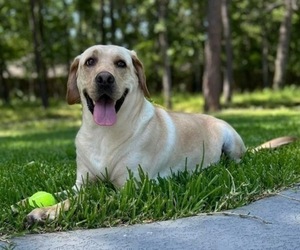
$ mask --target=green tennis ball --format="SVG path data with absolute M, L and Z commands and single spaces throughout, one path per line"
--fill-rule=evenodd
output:
M 53 195 L 44 191 L 38 191 L 30 197 L 29 197 L 28 201 L 30 206 L 33 207 L 37 208 L 38 207 L 45 207 L 53 205 L 57 203 L 57 202 Z

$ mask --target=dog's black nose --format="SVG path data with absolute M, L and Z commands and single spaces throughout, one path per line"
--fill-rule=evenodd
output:
M 115 82 L 115 78 L 114 77 L 111 73 L 104 71 L 102 72 L 101 72 L 97 75 L 95 80 L 99 87 L 108 86 L 106 85 L 111 85 Z

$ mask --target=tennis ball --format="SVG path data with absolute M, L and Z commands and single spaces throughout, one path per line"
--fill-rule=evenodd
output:
M 38 207 L 44 207 L 53 205 L 57 203 L 57 202 L 53 195 L 44 191 L 38 191 L 30 197 L 29 197 L 28 201 L 30 206 L 33 207 L 37 208 Z

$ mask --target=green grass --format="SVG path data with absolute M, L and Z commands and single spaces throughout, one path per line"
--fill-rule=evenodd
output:
M 216 165 L 204 170 L 199 169 L 193 173 L 174 173 L 172 177 L 165 179 L 151 180 L 141 171 L 141 182 L 131 178 L 122 189 L 116 189 L 108 182 L 89 185 L 79 194 L 80 203 L 73 202 L 71 210 L 61 214 L 57 220 L 45 224 L 28 227 L 24 220 L 25 216 L 31 210 L 28 206 L 20 207 L 19 214 L 13 214 L 10 208 L 12 204 L 41 190 L 53 193 L 59 191 L 71 188 L 75 180 L 75 154 L 74 139 L 80 124 L 80 106 L 68 106 L 64 103 L 60 103 L 46 111 L 36 105 L 15 105 L 11 107 L 1 107 L 0 118 L 0 195 L 0 240 L 8 236 L 29 233 L 49 232 L 85 228 L 107 227 L 125 224 L 143 223 L 189 216 L 203 212 L 218 211 L 241 206 L 299 182 L 300 178 L 300 142 L 272 151 L 261 151 L 255 154 L 247 153 L 239 165 L 225 159 Z M 289 89 L 274 93 L 266 91 L 262 94 L 258 92 L 253 94 L 236 95 L 230 109 L 214 114 L 232 124 L 242 136 L 247 146 L 252 147 L 271 138 L 284 135 L 294 135 L 300 137 L 299 100 L 300 93 L 299 89 Z M 176 95 L 174 99 L 175 103 L 174 109 L 192 111 L 200 110 L 201 96 Z M 282 100 L 282 96 L 288 99 L 288 105 Z M 160 102 L 158 97 L 155 102 Z

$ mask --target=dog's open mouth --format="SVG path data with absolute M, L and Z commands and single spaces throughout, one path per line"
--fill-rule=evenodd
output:
M 93 101 L 86 91 L 85 90 L 84 95 L 86 99 L 88 108 L 93 115 L 94 120 L 98 125 L 103 126 L 111 126 L 115 124 L 117 120 L 117 116 L 116 115 L 117 113 L 120 109 L 129 91 L 130 90 L 126 89 L 123 94 L 121 98 L 116 101 L 115 102 L 112 98 L 105 94 L 100 97 L 98 101 Z

